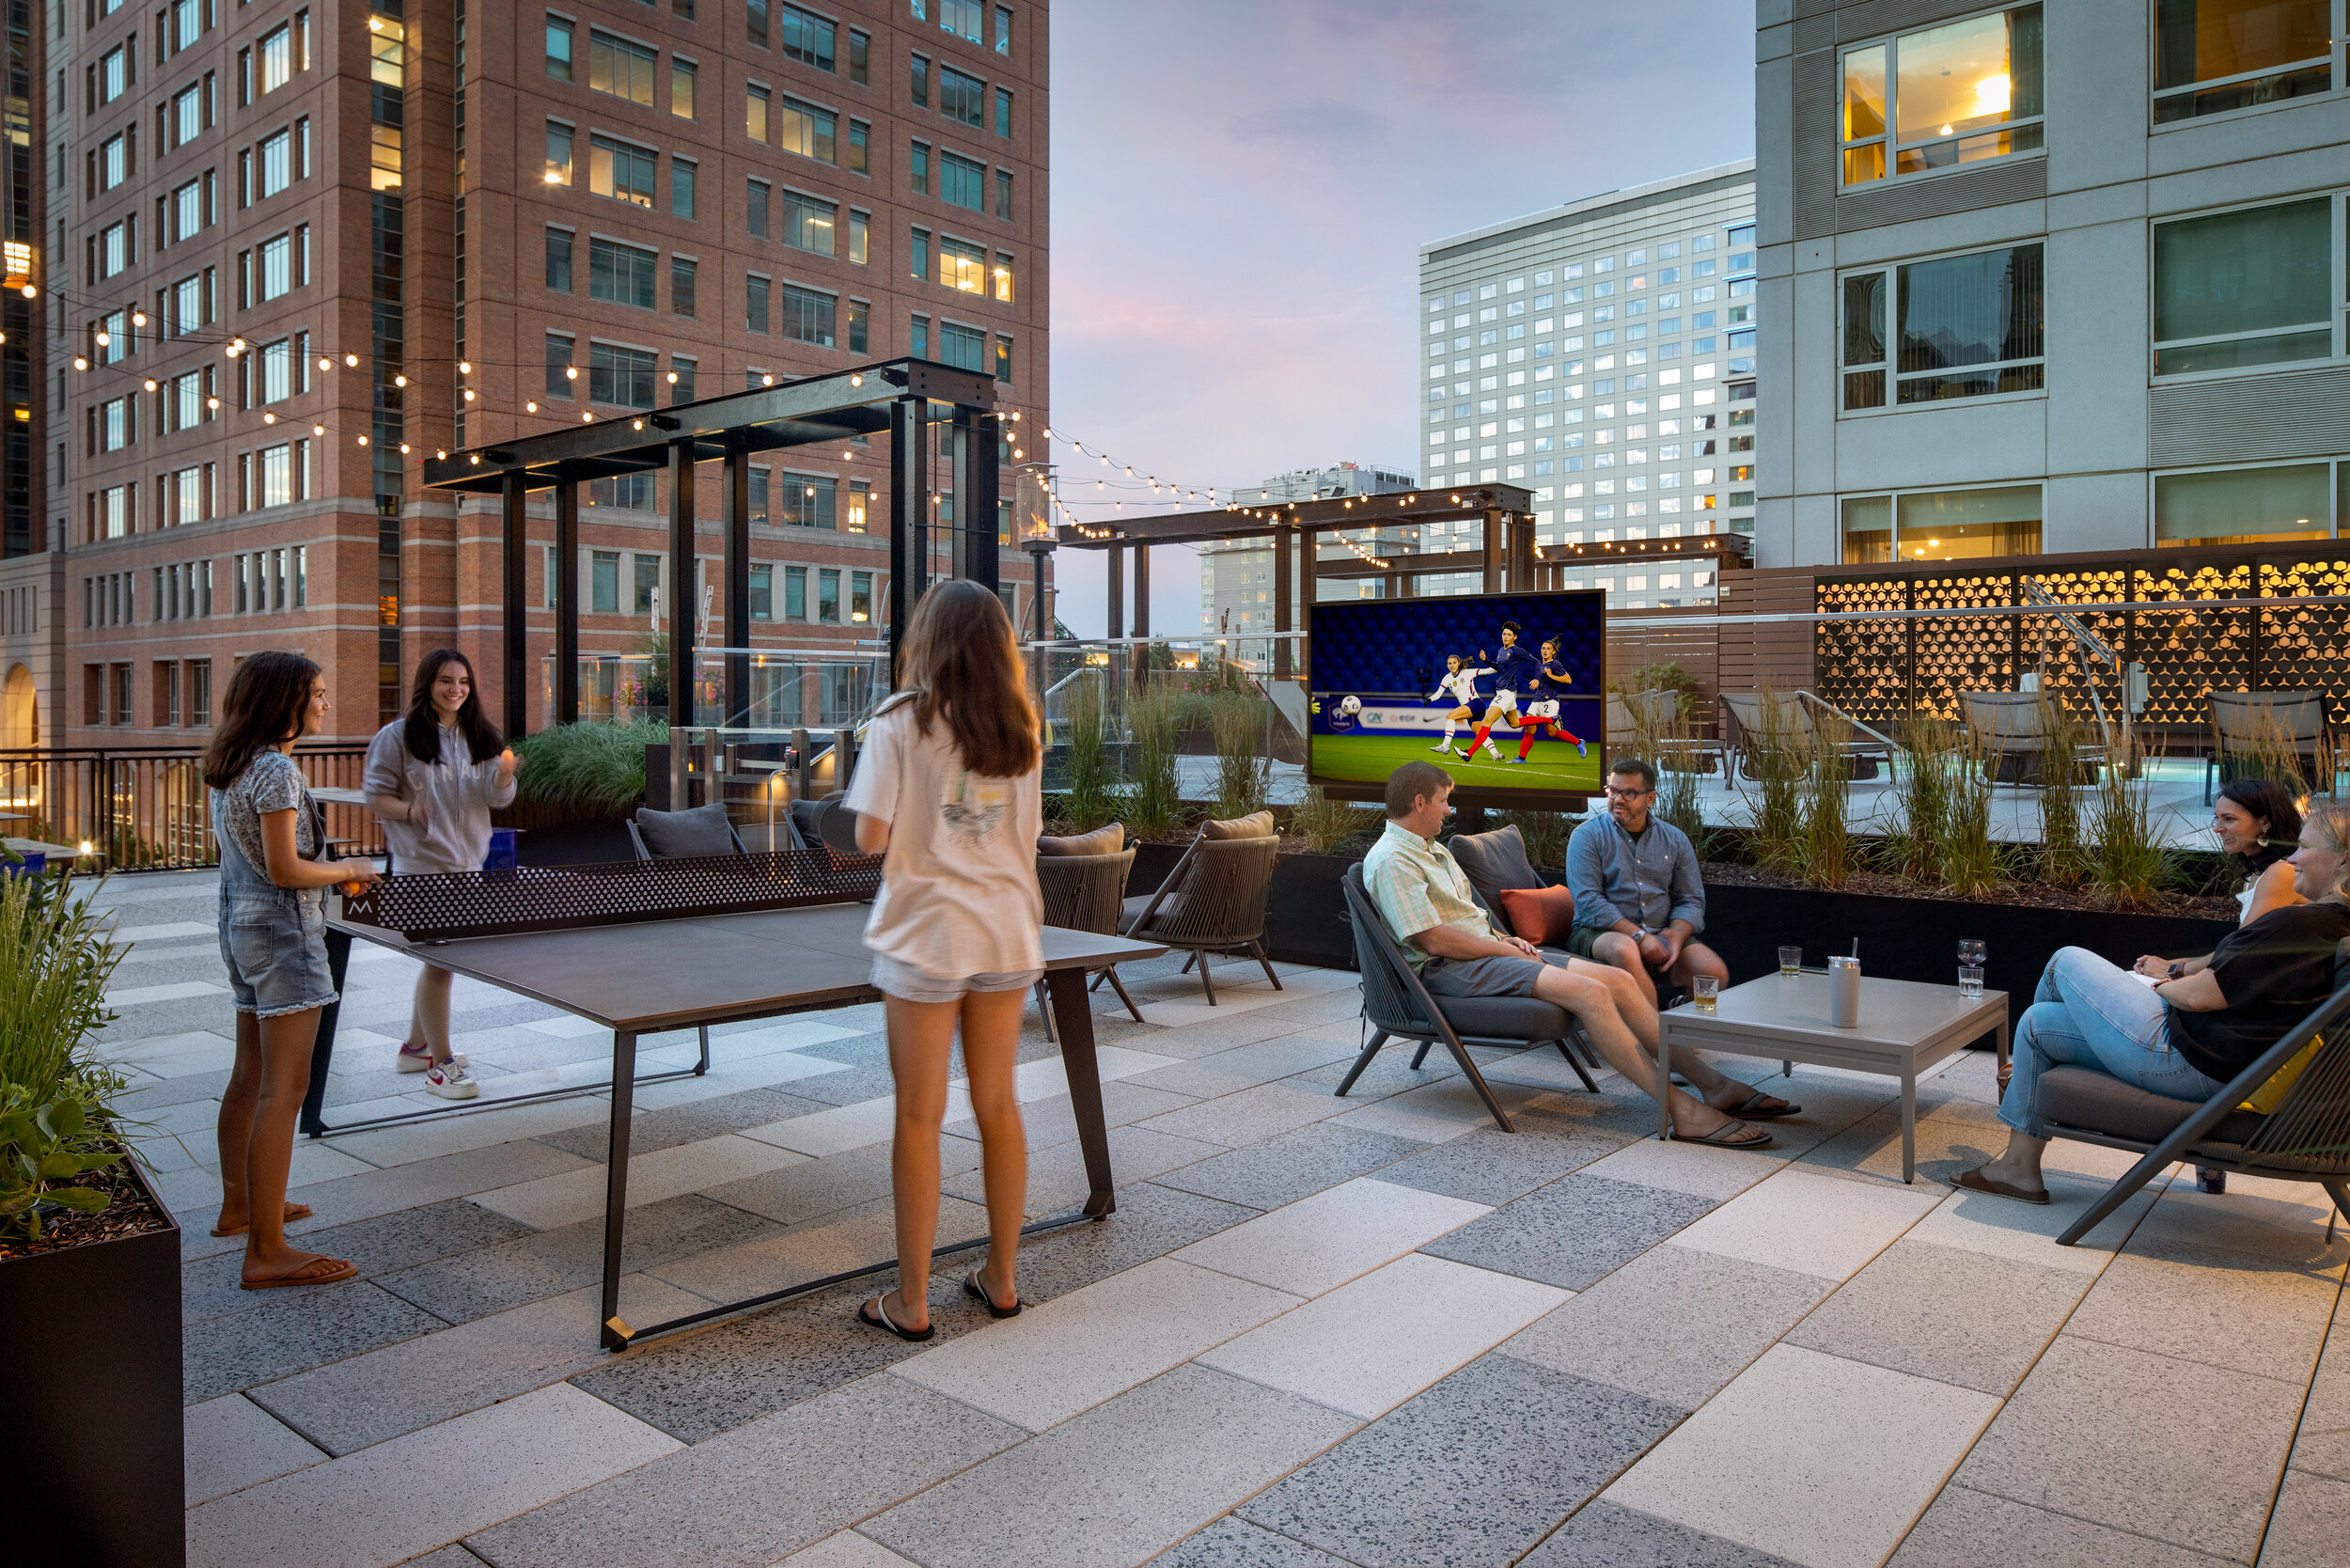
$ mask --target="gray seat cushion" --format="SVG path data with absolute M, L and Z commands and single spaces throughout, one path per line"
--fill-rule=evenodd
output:
M 1131 931 L 1156 896 L 1155 892 L 1126 896 L 1121 902 L 1120 933 Z M 1154 923 L 1167 923 L 1175 919 L 1183 907 L 1183 896 L 1181 892 L 1170 893 L 1160 905 L 1154 918 Z
M 1539 888 L 1546 884 L 1531 865 L 1518 826 L 1512 824 L 1481 834 L 1454 836 L 1448 843 L 1480 903 L 1497 931 L 1507 934 L 1516 934 L 1509 923 L 1496 893 L 1504 889 Z
M 714 803 L 687 810 L 666 812 L 639 807 L 634 822 L 649 852 L 657 858 L 733 855 L 739 850 L 723 804 Z
M 2092 1069 L 2060 1065 L 2044 1071 L 2037 1079 L 2036 1108 L 2043 1119 L 2058 1127 L 2071 1127 L 2151 1145 L 2160 1142 L 2202 1106 L 2202 1103 L 2154 1095 Z M 2205 1143 L 2240 1145 L 2248 1141 L 2265 1119 L 2239 1108 L 2226 1116 L 2206 1137 Z
M 1436 997 L 1436 1002 L 1446 1020 L 1461 1036 L 1512 1041 L 1541 1042 L 1566 1037 L 1572 1027 L 1572 1018 L 1561 1007 L 1531 997 Z

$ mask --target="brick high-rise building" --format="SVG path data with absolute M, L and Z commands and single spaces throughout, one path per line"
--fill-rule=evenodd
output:
M 446 643 L 467 650 L 497 713 L 499 527 L 494 507 L 420 490 L 418 463 L 434 453 L 910 353 L 993 372 L 1029 429 L 1045 427 L 1046 4 L 878 0 L 805 8 L 771 0 L 604 0 L 514 8 L 455 0 L 48 0 L 46 342 L 52 463 L 41 538 L 58 649 L 40 695 L 49 744 L 200 742 L 236 657 L 265 648 L 299 648 L 330 672 L 335 736 L 360 739 L 397 710 L 418 654 Z M 709 642 L 841 656 L 878 631 L 888 567 L 886 443 L 794 450 L 754 471 L 752 621 L 723 625 L 714 482 L 697 487 L 708 515 L 697 575 L 713 588 Z M 588 713 L 625 689 L 669 563 L 661 485 L 644 477 L 605 481 L 583 496 L 581 604 Z M 535 677 L 552 648 L 552 501 L 534 496 L 529 597 Z M 754 687 L 771 723 L 838 718 L 846 688 Z

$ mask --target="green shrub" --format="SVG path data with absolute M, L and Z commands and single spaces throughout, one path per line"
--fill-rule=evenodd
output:
M 1168 678 L 1159 677 L 1146 689 L 1131 696 L 1127 704 L 1130 776 L 1126 805 L 1128 824 L 1138 834 L 1156 835 L 1174 825 L 1181 811 L 1180 786 L 1177 766 L 1180 708 L 1183 698 Z
M 1287 836 L 1297 848 L 1316 853 L 1329 853 L 1357 834 L 1376 830 L 1383 819 L 1379 810 L 1328 799 L 1319 785 L 1309 788 L 1306 800 L 1292 810 Z
M 121 1077 L 87 1058 L 86 1038 L 112 1019 L 103 1003 L 103 992 L 120 958 L 102 919 L 59 880 L 14 875 L 0 881 L 0 1232 L 39 1237 L 44 1210 L 56 1206 L 89 1213 L 102 1212 L 110 1200 L 104 1192 L 73 1184 L 83 1174 L 117 1163 L 123 1155 L 114 1137 L 107 1105 L 122 1085 Z
M 1251 814 L 1263 808 L 1270 787 L 1270 760 L 1262 753 L 1268 700 L 1252 693 L 1235 692 L 1217 696 L 1212 700 L 1211 722 L 1217 754 L 1217 817 L 1228 819 Z
M 2092 798 L 2090 842 L 2086 854 L 2090 884 L 2101 902 L 2119 908 L 2145 907 L 2155 902 L 2159 891 L 2171 878 L 2172 857 L 2152 826 L 2146 788 L 2142 783 L 2133 786 L 2126 759 L 2109 760 Z
M 1530 863 L 1538 869 L 1545 867 L 1563 869 L 1568 830 L 1565 819 L 1561 812 L 1511 809 L 1497 813 L 1499 826 L 1518 826 Z
M 667 726 L 653 719 L 614 723 L 586 722 L 554 727 L 521 738 L 513 746 L 525 763 L 517 777 L 517 801 L 576 811 L 585 816 L 624 817 L 645 799 L 645 746 L 669 741 Z
M 1081 681 L 1072 688 L 1067 725 L 1069 776 L 1067 809 L 1069 825 L 1080 832 L 1090 831 L 1117 819 L 1118 804 L 1109 738 L 1106 732 L 1101 689 L 1097 681 Z

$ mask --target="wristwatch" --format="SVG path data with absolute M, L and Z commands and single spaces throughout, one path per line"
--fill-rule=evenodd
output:
M 2168 979 L 2173 980 L 2183 978 L 2183 961 L 2171 961 L 2168 966 Z

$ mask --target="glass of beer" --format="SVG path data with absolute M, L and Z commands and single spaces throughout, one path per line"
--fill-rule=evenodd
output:
M 1801 947 L 1784 946 L 1778 949 L 1779 972 L 1782 977 L 1793 978 L 1800 974 L 1802 959 L 1802 950 Z
M 1693 1003 L 1697 1011 L 1710 1013 L 1716 1011 L 1719 986 L 1718 977 L 1707 975 L 1693 976 L 1691 987 Z

